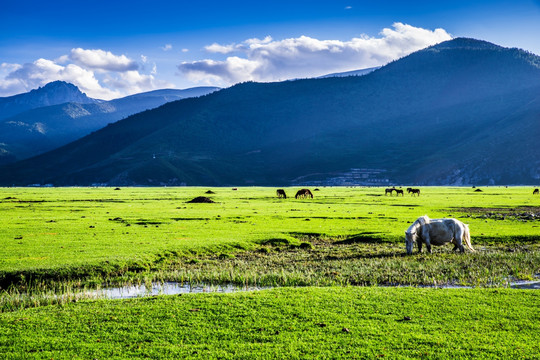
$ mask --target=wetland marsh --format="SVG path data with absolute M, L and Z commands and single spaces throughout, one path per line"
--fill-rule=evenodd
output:
M 513 281 L 533 281 L 540 275 L 540 198 L 524 187 L 485 187 L 481 193 L 465 187 L 425 187 L 420 197 L 384 196 L 384 188 L 320 188 L 313 199 L 278 199 L 273 188 L 186 188 L 0 188 L 0 287 L 0 320 L 5 327 L 0 337 L 0 351 L 14 357 L 33 348 L 32 357 L 68 358 L 79 350 L 85 355 L 114 358 L 119 345 L 126 348 L 131 357 L 156 356 L 157 347 L 163 351 L 161 357 L 187 355 L 204 358 L 264 357 L 279 349 L 291 349 L 291 359 L 309 356 L 316 350 L 331 357 L 373 357 L 393 353 L 403 357 L 468 357 L 488 345 L 488 334 L 478 335 L 469 346 L 455 348 L 453 337 L 429 335 L 429 327 L 437 325 L 437 331 L 469 332 L 467 317 L 481 319 L 482 327 L 498 323 L 489 336 L 508 335 L 516 325 L 521 331 L 515 348 L 510 339 L 484 357 L 524 356 L 529 359 L 539 347 L 531 341 L 538 333 L 540 295 L 534 290 L 506 289 Z M 433 252 L 405 256 L 404 231 L 418 216 L 427 214 L 432 218 L 453 217 L 469 224 L 474 252 L 454 253 L 451 246 L 435 247 Z M 444 300 L 462 314 L 448 324 L 433 308 L 430 325 L 421 325 L 424 335 L 411 338 L 400 329 L 367 315 L 363 326 L 357 312 L 366 310 L 357 303 L 367 296 L 373 302 L 385 303 L 404 319 L 399 310 L 410 298 L 425 298 L 422 313 Z M 178 282 L 182 287 L 203 284 L 215 289 L 222 285 L 241 288 L 266 288 L 270 290 L 230 294 L 190 294 L 121 300 L 104 300 L 95 295 L 98 289 L 141 286 L 152 289 L 156 283 Z M 290 326 L 292 314 L 273 315 L 273 309 L 286 308 L 299 315 L 315 311 L 321 319 L 340 316 L 331 330 Z M 60 349 L 50 345 L 69 329 L 59 323 L 66 315 L 83 340 L 94 330 L 100 339 L 109 338 L 109 344 L 83 345 L 77 341 Z M 31 329 L 42 331 L 46 320 L 56 332 L 39 339 L 32 337 Z M 161 326 L 176 328 L 179 333 L 172 348 L 162 337 L 169 331 Z M 389 339 L 377 342 L 383 334 L 413 341 L 409 348 Z M 214 315 L 202 311 L 176 313 L 183 307 L 198 308 L 200 301 Z M 216 318 L 244 318 L 240 323 L 221 323 L 216 329 Z M 208 197 L 215 203 L 188 203 L 199 195 Z M 157 328 L 144 323 L 154 316 L 163 322 Z M 102 316 L 114 318 L 117 331 L 109 328 Z M 361 335 L 365 324 L 381 334 Z M 240 329 L 249 323 L 256 327 L 241 336 Z M 445 286 L 470 286 L 476 289 L 438 289 Z M 425 341 L 442 346 L 435 351 L 429 351 Z M 330 297 L 342 299 L 351 309 L 336 304 Z M 315 340 L 326 339 L 311 350 L 307 344 Z M 123 336 L 131 325 L 139 335 Z M 196 343 L 189 329 L 197 329 L 200 342 Z M 287 194 L 293 195 L 297 188 L 285 188 Z M 131 308 L 141 309 L 135 320 Z M 310 317 L 309 323 L 328 322 Z M 262 303 L 248 306 L 251 298 Z M 266 313 L 260 321 L 257 308 Z M 35 345 L 21 346 L 21 339 Z M 497 302 L 498 310 L 488 304 Z M 240 316 L 237 309 L 247 310 Z M 519 324 L 513 322 L 520 315 Z

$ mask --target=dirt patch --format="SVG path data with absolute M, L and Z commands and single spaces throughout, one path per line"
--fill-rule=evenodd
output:
M 209 190 L 204 193 L 209 194 L 214 194 L 216 193 L 211 190 Z
M 531 221 L 540 221 L 540 207 L 536 206 L 522 206 L 524 207 L 510 208 L 482 208 L 478 207 L 458 208 L 454 208 L 453 210 L 461 212 L 468 213 L 467 217 L 491 219 L 496 220 L 508 220 Z
M 158 225 L 162 224 L 162 222 L 156 221 L 150 221 L 142 219 L 140 219 L 136 222 L 134 223 L 137 225 Z
M 171 220 L 178 221 L 207 221 L 211 219 L 209 218 L 190 218 L 182 217 L 178 217 L 176 218 L 171 218 Z
M 378 233 L 370 232 L 364 232 L 362 233 L 361 233 L 349 236 L 345 239 L 334 242 L 335 245 L 346 245 L 360 243 L 365 243 L 376 244 L 385 242 L 381 237 L 373 236 Z
M 540 206 L 521 206 L 516 208 L 490 207 L 486 208 L 482 207 L 473 207 L 453 208 L 450 210 L 462 212 L 477 213 L 482 213 L 499 212 L 503 213 L 526 212 L 540 212 Z
M 214 201 L 207 197 L 201 196 L 199 197 L 197 197 L 187 202 L 188 203 L 215 203 Z
M 272 238 L 274 239 L 269 239 L 262 242 L 261 244 L 264 245 L 278 246 L 283 245 L 290 245 L 290 241 L 288 239 L 276 238 Z

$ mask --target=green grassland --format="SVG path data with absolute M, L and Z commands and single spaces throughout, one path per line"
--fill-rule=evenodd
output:
M 206 194 L 207 188 L 55 188 L 0 188 L 0 284 L 3 288 L 36 286 L 45 280 L 59 281 L 65 285 L 66 281 L 117 282 L 142 281 L 149 278 L 190 281 L 247 283 L 269 285 L 417 284 L 452 283 L 479 285 L 502 284 L 510 277 L 529 280 L 540 271 L 540 221 L 536 218 L 522 218 L 519 214 L 539 213 L 540 198 L 531 195 L 531 189 L 524 187 L 489 187 L 478 193 L 470 188 L 423 187 L 421 197 L 384 196 L 383 188 L 321 188 L 312 199 L 294 199 L 295 188 L 286 189 L 290 198 L 278 199 L 273 188 L 213 188 L 214 194 Z M 470 225 L 473 245 L 480 251 L 464 255 L 452 253 L 450 247 L 435 248 L 438 256 L 423 255 L 404 258 L 403 233 L 418 216 L 425 214 L 431 217 L 457 217 Z M 187 203 L 201 194 L 210 197 L 215 203 Z
M 385 197 L 383 188 L 341 188 L 314 190 L 315 199 L 293 199 L 296 188 L 285 188 L 290 198 L 277 199 L 274 188 L 211 188 L 215 194 L 205 194 L 210 188 L 1 188 L 0 195 L 0 354 L 2 358 L 320 358 L 539 358 L 540 295 L 534 290 L 504 289 L 512 279 L 534 280 L 540 272 L 540 221 L 533 214 L 540 212 L 540 199 L 527 187 L 487 187 L 476 193 L 472 188 L 422 187 L 422 196 Z M 161 280 L 213 284 L 228 283 L 279 287 L 271 290 L 228 294 L 193 294 L 124 300 L 92 300 L 80 295 L 83 288 Z M 476 253 L 454 253 L 451 246 L 434 248 L 434 254 L 405 255 L 403 233 L 417 217 L 426 214 L 433 218 L 453 216 L 469 224 Z M 415 287 L 420 285 L 473 285 L 476 289 L 443 289 Z M 215 203 L 192 204 L 187 202 L 198 196 L 209 196 Z M 413 285 L 409 289 L 374 285 Z
M 111 188 L 60 188 L 54 189 L 0 188 L 0 271 L 23 271 L 31 269 L 56 269 L 74 266 L 151 262 L 168 254 L 184 255 L 226 253 L 255 249 L 266 241 L 278 239 L 298 244 L 303 237 L 343 239 L 354 237 L 372 239 L 385 243 L 402 243 L 404 231 L 419 216 L 426 214 L 433 218 L 453 216 L 470 224 L 473 245 L 537 243 L 540 235 L 540 221 L 498 220 L 482 217 L 483 213 L 474 208 L 496 209 L 500 212 L 531 208 L 540 209 L 540 196 L 532 197 L 530 188 L 520 187 L 503 188 L 499 187 L 484 188 L 482 193 L 476 193 L 470 188 L 423 188 L 421 197 L 386 197 L 382 188 L 323 188 L 315 193 L 315 199 L 277 199 L 274 188 L 240 188 L 236 191 L 226 188 L 211 189 L 217 194 L 208 195 L 216 204 L 190 204 L 185 202 L 205 193 L 206 188 L 124 188 L 115 191 Z M 285 189 L 291 197 L 296 189 Z
M 438 359 L 538 359 L 540 348 L 538 337 L 540 330 L 540 294 L 532 290 L 492 289 L 429 289 L 361 287 L 284 288 L 254 292 L 227 294 L 189 294 L 181 296 L 166 296 L 116 301 L 87 301 L 61 306 L 49 306 L 8 313 L 0 314 L 0 355 L 4 358 L 75 359 L 158 358 L 241 359 L 304 359 L 308 358 L 335 359 L 417 358 Z

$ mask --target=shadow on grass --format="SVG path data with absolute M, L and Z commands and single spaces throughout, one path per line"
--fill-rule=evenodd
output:
M 374 235 L 379 234 L 375 232 L 362 232 L 362 233 L 351 235 L 342 240 L 337 241 L 332 244 L 339 245 L 347 245 L 360 243 L 373 244 L 377 244 L 388 243 L 390 242 L 380 237 Z

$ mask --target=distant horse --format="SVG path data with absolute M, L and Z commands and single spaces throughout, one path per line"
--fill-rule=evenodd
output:
M 407 190 L 407 193 L 412 193 L 410 192 L 414 189 L 409 187 L 405 190 Z
M 533 195 L 538 194 L 540 194 L 540 191 L 538 188 L 534 189 L 533 194 Z
M 287 197 L 285 191 L 282 189 L 278 189 L 277 188 L 276 193 L 278 197 L 278 198 L 282 198 L 286 199 Z
M 412 196 L 415 196 L 415 194 L 418 196 L 420 196 L 420 189 L 411 189 L 410 193 L 411 193 Z
M 313 198 L 313 196 L 312 192 L 308 189 L 299 189 L 295 196 L 296 199 L 301 198 L 306 198 L 308 197 Z
M 396 196 L 399 196 L 401 193 L 401 196 L 404 196 L 404 191 L 401 189 L 395 189 L 396 193 Z
M 394 186 L 393 188 L 386 188 L 385 191 L 385 195 L 386 197 L 389 193 L 390 195 L 391 197 L 392 195 L 394 190 L 395 191 L 397 192 L 397 188 L 396 190 Z
M 458 220 L 451 218 L 435 219 L 431 219 L 427 216 L 420 216 L 405 232 L 405 241 L 407 254 L 412 254 L 414 242 L 417 242 L 419 253 L 422 248 L 422 243 L 425 243 L 429 253 L 431 253 L 431 245 L 440 246 L 450 242 L 454 244 L 453 250 L 459 249 L 463 254 L 464 250 L 463 243 L 472 251 L 476 251 L 472 247 L 470 241 L 470 233 L 468 225 L 465 224 Z

